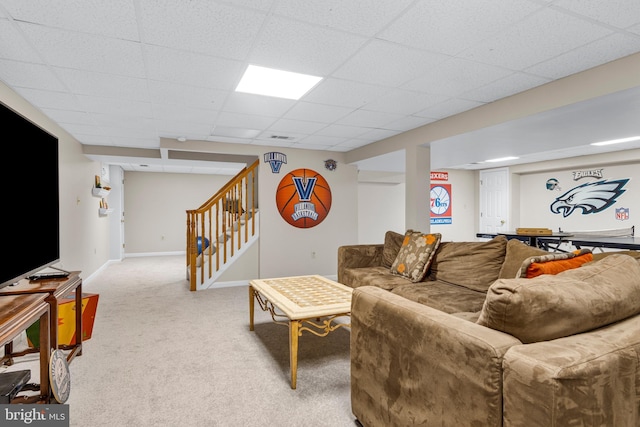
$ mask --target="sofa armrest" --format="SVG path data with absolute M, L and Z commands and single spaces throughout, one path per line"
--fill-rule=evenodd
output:
M 344 270 L 348 268 L 355 268 L 379 266 L 382 265 L 383 250 L 384 244 L 364 244 L 362 245 L 350 245 L 340 246 L 338 249 L 338 258 L 337 263 L 338 269 L 337 274 L 338 282 L 343 283 L 342 278 L 343 278 Z
M 407 299 L 372 286 L 364 286 L 354 289 L 352 301 L 351 324 L 351 401 L 353 414 L 366 426 L 461 425 L 502 426 L 502 357 L 511 346 L 522 344 L 519 340 L 507 334 L 487 328 Z
M 561 338 L 514 347 L 507 352 L 504 359 L 504 398 L 505 426 L 563 426 L 567 425 L 594 426 L 640 426 L 640 314 L 622 321 L 588 332 Z

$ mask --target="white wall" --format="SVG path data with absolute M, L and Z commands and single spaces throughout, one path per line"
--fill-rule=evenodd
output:
M 520 227 L 546 227 L 556 231 L 560 228 L 564 231 L 576 231 L 624 228 L 636 225 L 638 219 L 637 215 L 640 211 L 640 199 L 637 195 L 640 188 L 640 163 L 625 165 L 611 165 L 599 167 L 573 167 L 560 170 L 520 175 L 520 189 L 522 196 L 520 200 Z M 567 216 L 551 212 L 550 206 L 556 199 L 571 189 L 583 184 L 603 180 L 629 179 L 628 183 L 624 186 L 625 192 L 609 207 L 600 212 L 584 214 L 582 209 L 577 209 Z M 574 180 L 573 172 L 590 169 L 601 169 L 604 177 L 600 179 L 592 177 Z M 616 208 L 629 208 L 630 218 L 623 221 L 616 218 L 615 212 Z M 561 189 L 548 190 L 546 184 L 549 179 L 557 179 Z M 606 193 L 599 197 L 609 197 Z
M 216 175 L 142 172 L 124 171 L 125 239 L 125 254 L 180 252 L 186 252 L 186 211 L 198 208 L 229 180 L 232 176 Z
M 279 173 L 272 173 L 268 164 L 261 163 L 259 170 L 260 236 L 260 278 L 315 274 L 336 276 L 337 272 L 337 248 L 342 245 L 357 243 L 358 236 L 357 171 L 355 167 L 344 163 L 342 159 L 342 153 L 280 148 L 275 150 L 287 154 L 287 163 L 283 164 Z M 276 190 L 280 182 L 287 173 L 300 168 L 308 168 L 320 173 L 327 181 L 331 189 L 332 203 L 330 211 L 326 219 L 314 227 L 305 229 L 295 227 L 285 222 L 276 208 L 275 197 Z M 337 170 L 331 171 L 324 168 L 324 161 L 330 158 L 338 161 Z M 263 159 L 263 153 L 270 151 L 266 146 L 258 155 Z
M 358 244 L 374 244 L 384 242 L 384 234 L 390 230 L 403 234 L 406 230 L 405 223 L 405 183 L 387 183 L 359 182 L 358 187 Z

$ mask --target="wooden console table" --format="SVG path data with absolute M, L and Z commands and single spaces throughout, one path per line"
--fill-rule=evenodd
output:
M 46 300 L 49 294 L 43 293 L 33 293 L 26 295 L 14 295 L 0 296 L 0 345 L 11 343 L 20 333 L 39 320 L 40 324 L 40 340 L 39 344 L 40 362 L 40 395 L 27 398 L 20 403 L 49 403 L 50 397 L 49 369 L 50 351 L 50 314 L 49 309 L 50 305 Z
M 50 325 L 49 332 L 50 336 L 49 340 L 51 350 L 59 349 L 66 350 L 71 350 L 67 357 L 69 363 L 73 358 L 82 354 L 82 280 L 79 275 L 80 271 L 72 271 L 67 278 L 56 278 L 37 280 L 37 281 L 25 279 L 21 280 L 18 284 L 11 286 L 6 286 L 0 290 L 0 298 L 12 295 L 26 295 L 38 293 L 42 293 L 46 294 L 46 301 L 49 305 Z M 75 344 L 67 345 L 58 345 L 58 298 L 62 298 L 75 290 L 76 316 L 76 337 Z M 13 343 L 9 342 L 5 344 L 5 364 L 11 365 L 13 363 L 12 358 L 39 351 L 38 348 L 29 349 L 19 352 L 13 353 Z

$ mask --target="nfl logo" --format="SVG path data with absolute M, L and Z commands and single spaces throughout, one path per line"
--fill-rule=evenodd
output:
M 620 209 L 615 209 L 615 215 L 617 220 L 628 220 L 629 218 L 629 208 L 618 208 Z

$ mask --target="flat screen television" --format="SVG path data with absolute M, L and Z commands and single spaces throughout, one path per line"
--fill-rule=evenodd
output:
M 59 184 L 58 139 L 13 110 L 0 103 L 0 123 L 2 123 L 2 141 L 5 154 L 0 165 L 0 191 L 2 203 L 2 240 L 3 252 L 0 270 L 0 288 L 14 283 L 60 261 L 59 220 Z

